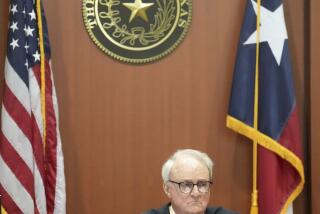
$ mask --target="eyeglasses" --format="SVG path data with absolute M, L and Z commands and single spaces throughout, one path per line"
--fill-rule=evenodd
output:
M 181 182 L 177 182 L 170 180 L 168 181 L 175 184 L 178 184 L 179 188 L 182 193 L 188 194 L 192 192 L 195 185 L 196 186 L 197 186 L 199 192 L 201 193 L 205 193 L 209 192 L 210 188 L 210 185 L 213 183 L 210 181 L 199 181 L 196 183 L 191 182 L 187 181 Z

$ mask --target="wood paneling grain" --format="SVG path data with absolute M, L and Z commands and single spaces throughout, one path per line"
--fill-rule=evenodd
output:
M 162 189 L 160 171 L 163 161 L 176 149 L 189 147 L 204 150 L 214 157 L 216 164 L 215 184 L 211 202 L 244 212 L 249 209 L 251 181 L 251 144 L 245 139 L 236 135 L 225 128 L 225 116 L 227 111 L 232 73 L 239 33 L 245 6 L 242 1 L 235 1 L 232 7 L 228 4 L 209 1 L 194 1 L 192 26 L 184 41 L 174 52 L 160 61 L 142 66 L 137 66 L 120 63 L 103 54 L 91 41 L 84 27 L 81 15 L 81 1 L 46 1 L 46 9 L 53 53 L 52 57 L 61 112 L 61 130 L 65 155 L 68 197 L 68 212 L 74 213 L 138 213 L 151 207 L 157 207 L 167 201 Z
M 160 172 L 161 164 L 176 149 L 189 147 L 204 150 L 214 157 L 216 164 L 215 184 L 211 203 L 220 204 L 243 213 L 247 213 L 250 205 L 251 181 L 251 143 L 246 139 L 230 131 L 225 128 L 225 116 L 227 111 L 231 80 L 239 34 L 245 7 L 244 1 L 235 1 L 231 4 L 226 1 L 194 1 L 193 20 L 190 30 L 182 44 L 171 54 L 160 61 L 142 66 L 134 66 L 117 62 L 104 54 L 92 43 L 84 27 L 81 15 L 81 2 L 73 0 L 67 1 L 45 1 L 53 52 L 52 57 L 61 112 L 61 129 L 65 154 L 69 213 L 138 213 L 148 208 L 159 206 L 167 200 L 162 192 Z M 297 51 L 295 57 L 298 77 L 302 77 L 303 67 L 303 34 L 301 35 L 303 13 L 302 8 L 290 6 L 287 10 L 289 15 L 290 35 L 294 35 L 290 46 Z M 302 84 L 303 80 L 298 78 L 298 83 Z
M 310 148 L 311 170 L 311 196 L 312 214 L 316 214 L 320 213 L 319 195 L 320 191 L 320 170 L 319 166 L 320 158 L 320 131 L 319 133 L 320 125 L 320 110 L 320 95 L 319 97 L 320 86 L 319 82 L 320 80 L 320 76 L 319 72 L 320 68 L 320 63 L 319 59 L 320 55 L 320 44 L 319 40 L 320 36 L 319 22 L 320 16 L 319 12 L 320 8 L 320 2 L 312 0 L 310 2 L 310 9 L 311 13 L 310 26 L 311 31 L 310 38 L 310 49 L 311 53 L 310 66 L 310 88 L 311 92 L 310 97 L 310 105 L 311 109 L 310 111 L 311 127 Z

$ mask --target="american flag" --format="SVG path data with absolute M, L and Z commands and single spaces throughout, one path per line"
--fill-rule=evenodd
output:
M 295 96 L 288 42 L 288 38 L 283 11 L 283 0 L 275 0 L 261 1 L 261 8 L 255 0 L 248 0 L 247 7 L 241 32 L 237 58 L 234 73 L 227 123 L 228 127 L 258 143 L 257 174 L 259 214 L 272 214 L 287 213 L 294 199 L 301 193 L 305 181 L 304 176 L 303 157 L 297 108 Z M 259 17 L 260 35 L 258 43 L 259 53 L 257 55 L 257 17 Z M 255 81 L 258 72 L 257 86 Z M 260 56 L 256 62 L 256 55 Z M 258 70 L 255 69 L 258 62 Z
M 2 210 L 8 213 L 65 213 L 65 182 L 63 157 L 59 130 L 57 101 L 51 66 L 48 34 L 44 15 L 38 18 L 37 2 L 33 0 L 11 0 L 9 11 L 10 15 L 9 20 L 7 55 L 5 62 L 5 75 L 1 122 L 0 161 L 0 190 L 2 205 Z M 40 47 L 44 47 L 44 79 L 41 80 L 41 54 Z M 41 28 L 37 27 L 40 20 L 42 23 Z M 43 40 L 39 37 L 39 32 L 42 32 Z M 44 14 L 43 8 L 40 14 Z

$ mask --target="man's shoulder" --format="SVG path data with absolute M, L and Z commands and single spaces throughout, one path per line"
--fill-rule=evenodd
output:
M 220 206 L 218 207 L 208 207 L 206 210 L 206 214 L 237 214 L 237 213 L 230 210 L 224 208 Z
M 206 210 L 205 214 L 237 214 L 237 213 L 219 206 L 220 207 L 208 207 Z M 169 214 L 169 208 L 170 204 L 167 204 L 162 207 L 157 209 L 152 209 L 145 212 L 142 214 Z
M 152 209 L 145 212 L 142 214 L 169 214 L 169 208 L 170 204 L 167 204 L 165 205 L 160 208 L 156 209 Z

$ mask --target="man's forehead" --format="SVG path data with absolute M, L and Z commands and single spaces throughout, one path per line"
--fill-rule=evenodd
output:
M 207 167 L 202 161 L 195 158 L 186 156 L 187 157 L 181 157 L 175 161 L 173 165 L 171 170 L 170 175 L 175 177 L 179 175 L 186 176 L 191 176 L 194 174 L 200 175 L 201 177 L 210 175 Z
M 176 160 L 173 165 L 173 167 L 189 167 L 187 168 L 193 167 L 197 167 L 199 165 L 205 165 L 202 161 L 194 157 L 190 156 L 182 156 L 177 159 Z

